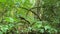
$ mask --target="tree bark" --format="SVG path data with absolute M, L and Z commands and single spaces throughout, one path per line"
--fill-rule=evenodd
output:
M 35 10 L 36 14 L 39 15 L 34 17 L 38 19 L 38 16 L 40 17 L 40 9 L 42 8 L 38 8 L 42 5 L 40 5 L 41 3 L 40 4 L 41 0 L 36 0 L 35 5 L 37 8 Z

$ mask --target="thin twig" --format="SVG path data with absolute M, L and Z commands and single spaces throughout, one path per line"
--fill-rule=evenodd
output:
M 24 20 L 30 24 L 30 22 L 23 17 L 19 16 L 21 17 L 18 17 Z

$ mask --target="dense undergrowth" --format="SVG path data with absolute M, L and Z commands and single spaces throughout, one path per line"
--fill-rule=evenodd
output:
M 0 0 L 0 34 L 60 34 L 60 1 L 58 0 L 42 0 L 39 4 L 39 6 L 35 6 L 36 3 L 39 3 L 34 0 Z M 40 12 L 39 10 L 40 14 L 37 12 L 37 13 L 34 11 L 38 11 L 39 8 Z

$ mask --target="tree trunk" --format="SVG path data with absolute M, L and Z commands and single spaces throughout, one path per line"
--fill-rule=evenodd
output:
M 37 8 L 36 7 L 35 11 L 39 16 L 41 20 L 41 13 L 42 11 L 41 10 L 42 6 L 41 8 L 42 3 L 41 5 L 42 0 L 36 0 L 35 5 Z M 34 17 L 38 19 L 38 17 L 36 16 Z

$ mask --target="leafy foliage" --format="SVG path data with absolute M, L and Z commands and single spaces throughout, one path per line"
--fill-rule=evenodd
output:
M 0 34 L 60 34 L 60 1 L 58 0 L 42 0 L 41 2 L 41 6 L 37 7 L 35 7 L 35 5 L 36 1 L 34 0 L 0 0 Z M 40 16 L 37 14 L 36 13 L 35 11 L 37 11 L 34 9 L 39 8 L 41 9 L 42 8 L 41 12 L 40 10 L 41 13 L 39 14 L 42 14 L 41 20 L 40 21 Z M 38 19 L 34 17 L 37 16 L 38 18 Z M 43 11 L 43 12 L 42 13 L 42 11 Z

